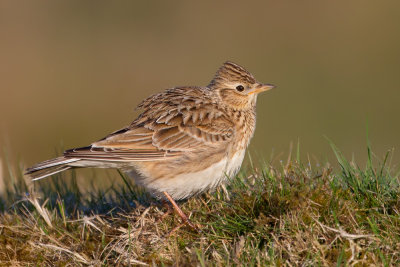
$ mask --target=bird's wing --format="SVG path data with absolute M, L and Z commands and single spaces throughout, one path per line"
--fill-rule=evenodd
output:
M 225 115 L 210 104 L 204 103 L 196 103 L 196 99 L 189 99 L 181 94 L 180 99 L 173 99 L 169 98 L 169 101 L 160 101 L 160 99 L 168 99 L 167 95 L 159 97 L 153 101 L 149 101 L 153 107 L 144 107 L 145 111 L 128 127 L 113 133 L 88 147 L 70 150 L 65 152 L 65 157 L 78 157 L 82 159 L 122 161 L 144 161 L 163 160 L 172 157 L 180 156 L 186 153 L 195 153 L 199 151 L 218 149 L 220 150 L 232 140 L 234 133 L 234 124 L 224 116 Z
M 155 133 L 145 128 L 139 127 L 137 128 L 125 128 L 113 133 L 101 140 L 92 144 L 91 146 L 68 150 L 64 152 L 64 156 L 85 159 L 107 161 L 141 161 L 158 160 L 173 156 L 177 156 L 177 153 L 170 153 L 169 151 L 156 149 L 152 144 L 152 135 Z

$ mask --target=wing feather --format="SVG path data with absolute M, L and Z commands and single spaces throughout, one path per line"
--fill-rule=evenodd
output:
M 139 106 L 145 110 L 130 126 L 115 132 L 88 147 L 65 151 L 65 157 L 76 157 L 94 160 L 129 161 L 139 161 L 160 160 L 206 149 L 219 149 L 232 139 L 235 132 L 234 124 L 223 115 L 224 114 L 212 100 L 207 89 L 194 87 L 174 88 L 153 96 L 145 100 Z

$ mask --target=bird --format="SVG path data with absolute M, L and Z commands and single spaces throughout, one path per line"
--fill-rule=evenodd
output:
M 117 168 L 133 178 L 136 184 L 142 186 L 155 198 L 170 202 L 184 222 L 195 228 L 188 218 L 174 201 L 187 199 L 207 191 L 213 191 L 219 185 L 227 182 L 228 178 L 237 174 L 242 164 L 246 150 L 255 131 L 256 121 L 256 103 L 258 95 L 275 87 L 274 85 L 261 83 L 256 80 L 252 74 L 243 67 L 228 60 L 217 71 L 210 83 L 206 86 L 182 86 L 170 88 L 150 96 L 144 100 L 136 107 L 142 111 L 131 124 L 87 146 L 66 150 L 62 156 L 41 162 L 27 169 L 26 173 L 35 181 L 66 170 L 78 168 Z

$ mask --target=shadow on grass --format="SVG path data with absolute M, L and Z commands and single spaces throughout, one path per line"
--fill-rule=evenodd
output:
M 34 198 L 45 199 L 47 208 L 51 210 L 56 209 L 59 213 L 61 207 L 65 215 L 69 216 L 79 213 L 88 215 L 91 214 L 117 214 L 118 212 L 130 210 L 139 206 L 144 207 L 148 207 L 151 205 L 159 205 L 159 202 L 153 198 L 141 188 L 134 185 L 132 179 L 128 178 L 121 172 L 117 170 L 122 183 L 114 184 L 106 189 L 99 189 L 93 184 L 93 179 L 88 187 L 87 185 L 84 192 L 81 191 L 78 185 L 76 173 L 72 170 L 67 172 L 54 175 L 38 181 L 33 182 L 23 175 L 21 170 L 16 176 L 11 172 L 4 182 L 6 186 L 3 195 L 0 195 L 0 212 L 12 211 L 16 212 L 20 209 L 22 205 L 30 210 L 35 209 L 29 201 L 33 197 Z

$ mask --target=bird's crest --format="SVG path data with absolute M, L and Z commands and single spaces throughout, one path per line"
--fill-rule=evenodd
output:
M 213 79 L 210 83 L 209 86 L 211 88 L 220 84 L 228 82 L 239 82 L 237 83 L 243 82 L 251 84 L 255 83 L 256 81 L 252 74 L 250 73 L 245 69 L 239 65 L 235 63 L 228 61 L 224 63 L 222 67 L 220 67 Z

